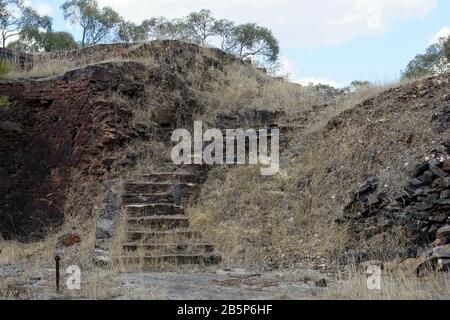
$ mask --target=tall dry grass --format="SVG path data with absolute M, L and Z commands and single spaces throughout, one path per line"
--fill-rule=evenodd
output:
M 427 278 L 423 279 L 418 278 L 411 274 L 395 268 L 395 270 L 383 271 L 381 275 L 381 286 L 380 290 L 371 290 L 368 286 L 368 276 L 361 272 L 353 271 L 348 275 L 339 279 L 330 289 L 323 291 L 319 297 L 320 299 L 333 300 L 450 300 L 450 276 L 443 274 L 432 275 Z
M 213 241 L 224 254 L 228 265 L 287 266 L 320 256 L 332 261 L 344 252 L 349 240 L 349 232 L 345 226 L 337 226 L 334 221 L 342 210 L 341 196 L 354 183 L 367 174 L 368 169 L 362 162 L 360 167 L 345 165 L 351 150 L 345 150 L 347 146 L 336 143 L 332 144 L 320 135 L 330 120 L 361 102 L 385 90 L 388 86 L 371 86 L 344 96 L 340 96 L 326 108 L 314 109 L 314 105 L 326 102 L 323 98 L 310 99 L 308 95 L 314 88 L 297 88 L 281 82 L 270 82 L 265 85 L 259 86 L 254 82 L 241 81 L 243 74 L 237 72 L 230 88 L 223 87 L 224 94 L 227 98 L 223 102 L 244 100 L 255 102 L 278 100 L 279 109 L 289 112 L 296 111 L 298 115 L 303 115 L 297 121 L 289 117 L 281 125 L 291 125 L 298 128 L 286 133 L 289 145 L 281 151 L 281 173 L 273 177 L 261 177 L 258 167 L 244 166 L 232 168 L 219 167 L 210 172 L 209 179 L 203 187 L 199 199 L 189 210 L 193 225 Z M 250 96 L 244 91 L 249 89 L 253 90 Z M 228 100 L 227 89 L 232 99 Z

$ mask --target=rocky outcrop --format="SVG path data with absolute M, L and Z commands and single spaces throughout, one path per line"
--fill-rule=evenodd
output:
M 59 78 L 47 80 L 34 81 L 0 82 L 0 95 L 8 97 L 13 103 L 11 108 L 0 111 L 0 181 L 0 195 L 0 233 L 6 238 L 16 235 L 30 237 L 41 234 L 44 229 L 61 222 L 64 216 L 67 192 L 69 188 L 87 181 L 102 181 L 114 167 L 114 163 L 120 155 L 121 146 L 127 141 L 140 135 L 130 125 L 132 114 L 130 106 L 122 104 L 112 96 L 119 93 L 119 86 L 131 81 L 123 78 L 127 66 L 104 64 L 73 71 Z
M 85 49 L 60 53 L 38 54 L 33 56 L 34 63 L 64 62 L 69 66 L 81 67 L 58 77 L 12 81 L 0 81 L 0 96 L 6 96 L 12 103 L 10 108 L 0 110 L 0 180 L 5 182 L 0 185 L 0 234 L 6 238 L 21 236 L 28 238 L 41 235 L 44 230 L 61 223 L 67 211 L 66 200 L 71 190 L 75 190 L 82 207 L 91 215 L 94 204 L 85 201 L 94 197 L 91 192 L 81 196 L 87 183 L 102 185 L 104 181 L 113 180 L 121 173 L 136 164 L 137 159 L 148 155 L 148 150 L 129 151 L 125 149 L 128 143 L 162 139 L 169 143 L 167 135 L 172 129 L 192 126 L 194 116 L 203 113 L 206 106 L 200 102 L 187 80 L 193 68 L 201 79 L 206 79 L 211 66 L 220 70 L 227 61 L 236 60 L 220 51 L 212 55 L 201 54 L 199 46 L 175 41 L 157 41 L 139 45 L 125 44 L 103 45 Z M 122 61 L 103 63 L 108 58 Z
M 254 110 L 250 110 L 250 111 L 238 113 L 239 114 L 221 114 L 217 116 L 217 122 L 220 128 L 228 129 L 241 128 L 269 128 L 274 126 L 278 127 L 278 124 L 281 118 L 286 116 L 286 113 L 283 111 L 278 111 Z
M 449 249 L 450 239 L 450 160 L 441 155 L 436 155 L 432 159 L 408 168 L 411 179 L 402 192 L 394 195 L 387 195 L 378 191 L 378 179 L 373 177 L 368 179 L 359 191 L 351 196 L 345 208 L 344 220 L 349 221 L 355 226 L 354 235 L 357 241 L 363 241 L 382 233 L 396 226 L 404 227 L 404 234 L 405 242 L 412 245 L 404 252 L 393 252 L 393 257 L 398 256 L 406 259 L 421 256 L 429 257 L 426 264 L 436 270 L 448 271 L 450 266 L 450 253 Z M 423 273 L 424 265 L 418 270 L 418 274 Z

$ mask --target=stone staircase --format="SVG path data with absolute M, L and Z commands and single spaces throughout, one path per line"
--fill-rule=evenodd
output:
M 173 264 L 219 264 L 222 258 L 215 250 L 214 246 L 203 238 L 201 233 L 192 229 L 183 205 L 195 194 L 207 174 L 207 169 L 200 165 L 175 166 L 171 163 L 158 165 L 158 172 L 136 176 L 131 180 L 125 182 L 121 199 L 126 212 L 126 239 L 123 244 L 123 254 L 120 258 L 121 262 L 138 263 L 152 266 L 164 263 Z M 283 115 L 276 112 L 255 111 L 243 116 L 232 116 L 219 119 L 222 128 L 229 128 L 240 127 L 244 123 L 254 128 L 267 128 L 269 132 L 268 140 L 271 140 L 271 129 L 278 128 L 275 119 Z M 157 135 L 161 141 L 169 142 L 172 132 L 176 127 L 177 118 L 173 110 L 161 107 L 154 110 L 152 116 L 154 121 L 159 127 Z M 227 159 L 226 148 L 224 143 L 224 159 L 236 164 L 238 158 Z M 222 130 L 225 137 L 227 130 Z M 237 146 L 235 140 L 235 151 Z M 194 155 L 192 160 L 196 160 Z
M 197 191 L 204 173 L 200 167 L 190 166 L 190 168 L 179 171 L 156 173 L 136 176 L 130 181 L 125 182 L 122 201 L 127 213 L 126 222 L 127 226 L 126 241 L 123 245 L 123 255 L 120 260 L 129 263 L 143 263 L 147 265 L 157 265 L 165 263 L 176 264 L 218 264 L 221 260 L 221 256 L 214 251 L 214 246 L 203 239 L 200 233 L 191 229 L 189 220 L 185 213 L 184 202 Z

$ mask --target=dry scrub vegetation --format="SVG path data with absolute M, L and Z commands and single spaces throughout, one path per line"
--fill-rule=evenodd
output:
M 303 87 L 273 78 L 250 65 L 233 61 L 218 67 L 212 64 L 205 69 L 205 65 L 217 59 L 215 51 L 203 48 L 193 58 L 177 55 L 173 57 L 148 55 L 122 58 L 105 55 L 96 60 L 90 56 L 83 62 L 74 62 L 66 57 L 42 58 L 30 72 L 12 72 L 10 79 L 56 76 L 75 68 L 94 62 L 137 61 L 148 67 L 161 65 L 163 60 L 171 60 L 174 72 L 184 78 L 195 98 L 204 108 L 199 118 L 214 126 L 216 114 L 256 109 L 261 110 L 284 110 L 288 115 L 280 125 L 288 125 L 295 128 L 287 133 L 288 145 L 281 152 L 281 173 L 273 177 L 262 177 L 258 167 L 219 167 L 212 169 L 197 201 L 189 206 L 188 212 L 193 226 L 211 240 L 224 257 L 224 266 L 279 267 L 291 267 L 299 264 L 326 270 L 347 248 L 364 247 L 369 250 L 398 245 L 401 240 L 395 234 L 366 243 L 351 243 L 347 226 L 337 226 L 334 222 L 342 211 L 342 201 L 348 190 L 371 175 L 379 176 L 387 190 L 398 190 L 406 178 L 404 170 L 406 164 L 415 163 L 430 152 L 436 137 L 430 125 L 432 112 L 424 109 L 423 103 L 429 107 L 433 97 L 401 100 L 401 96 L 417 90 L 416 84 L 406 84 L 405 90 L 392 86 L 370 86 L 346 95 L 327 95 L 315 87 Z M 114 276 L 121 272 L 130 270 L 131 266 L 117 264 L 104 271 L 92 265 L 92 253 L 94 246 L 96 216 L 78 212 L 76 203 L 71 203 L 69 198 L 67 206 L 74 214 L 66 214 L 66 219 L 61 232 L 75 231 L 81 235 L 81 244 L 74 248 L 72 261 L 90 271 L 82 298 L 115 298 L 116 292 L 111 286 Z M 408 276 L 392 273 L 385 279 L 386 285 L 381 292 L 367 292 L 365 277 L 356 274 L 331 291 L 324 298 L 364 299 L 381 298 L 442 298 L 443 286 L 448 285 L 437 279 L 421 282 Z M 51 268 L 58 236 L 49 234 L 45 241 L 37 243 L 0 242 L 0 266 L 12 265 L 27 266 L 19 279 L 0 279 L 0 298 L 22 297 L 28 293 L 13 284 L 22 282 L 37 270 Z M 127 146 L 129 151 L 140 154 L 137 166 L 122 179 L 135 173 L 147 173 L 155 169 L 154 163 L 168 162 L 167 144 L 151 140 Z M 135 124 L 153 125 L 147 105 L 139 104 L 134 107 Z M 123 231 L 115 239 L 116 254 L 120 254 Z M 101 202 L 98 197 L 92 200 L 92 206 L 97 209 Z M 178 92 L 172 92 L 173 96 L 181 97 Z M 412 134 L 413 143 L 407 143 Z M 97 189 L 93 194 L 102 195 Z M 129 49 L 136 51 L 139 45 Z
M 329 120 L 360 102 L 381 92 L 385 87 L 368 87 L 349 95 L 339 97 L 328 106 L 302 116 L 306 112 L 314 109 L 316 101 L 310 102 L 308 95 L 304 101 L 301 95 L 290 95 L 288 86 L 288 107 L 297 104 L 297 110 L 298 120 L 286 119 L 291 126 L 302 129 L 288 132 L 289 146 L 281 151 L 281 173 L 273 177 L 261 177 L 258 167 L 217 168 L 212 171 L 196 204 L 190 208 L 190 216 L 194 225 L 212 239 L 224 254 L 228 264 L 235 265 L 289 266 L 296 263 L 308 261 L 315 265 L 319 256 L 329 262 L 343 252 L 348 242 L 348 230 L 344 227 L 337 228 L 334 222 L 341 209 L 338 196 L 349 188 L 367 173 L 367 167 L 360 167 L 361 176 L 354 175 L 357 168 L 345 164 L 347 154 L 340 143 L 333 144 L 323 138 L 321 132 L 327 124 Z M 336 169 L 328 166 L 340 163 Z M 343 180 L 342 174 L 352 180 Z M 271 93 L 265 99 L 270 99 Z
M 363 273 L 354 272 L 338 281 L 328 290 L 324 291 L 320 297 L 321 299 L 344 300 L 450 300 L 450 292 L 448 289 L 450 286 L 450 278 L 444 274 L 432 276 L 426 279 L 419 279 L 413 275 L 404 271 L 396 269 L 382 274 L 381 283 L 381 290 L 369 290 L 367 284 L 367 276 Z

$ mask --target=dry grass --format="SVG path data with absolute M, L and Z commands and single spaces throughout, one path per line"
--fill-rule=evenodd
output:
M 69 71 L 77 68 L 76 64 L 61 57 L 57 58 L 48 59 L 48 58 L 43 57 L 35 62 L 31 70 L 14 70 L 8 74 L 7 79 L 14 80 L 22 79 L 45 78 L 57 76 L 62 75 Z
M 450 276 L 442 274 L 431 276 L 425 279 L 420 279 L 412 275 L 399 270 L 383 272 L 381 278 L 381 290 L 368 290 L 367 277 L 364 273 L 354 271 L 350 276 L 340 280 L 331 288 L 323 292 L 319 299 L 346 300 L 450 300 Z
M 339 99 L 336 103 L 312 113 L 298 125 L 292 120 L 292 125 L 303 126 L 302 131 L 296 130 L 289 134 L 290 146 L 281 153 L 281 173 L 274 177 L 261 177 L 258 167 L 217 168 L 211 172 L 198 201 L 189 211 L 193 225 L 211 239 L 225 255 L 226 263 L 232 265 L 273 265 L 284 266 L 322 256 L 329 258 L 335 258 L 343 252 L 349 241 L 348 229 L 344 226 L 337 226 L 334 221 L 343 208 L 339 198 L 351 185 L 366 175 L 368 170 L 364 163 L 360 163 L 361 167 L 345 165 L 350 153 L 339 143 L 331 144 L 318 133 L 325 127 L 330 119 L 353 107 L 357 103 L 376 95 L 386 87 L 369 87 Z M 284 94 L 287 100 L 278 100 L 287 104 L 287 112 L 297 104 L 308 111 L 319 101 L 303 100 L 301 95 L 291 94 L 288 89 Z M 264 87 L 265 96 L 260 101 L 270 100 L 277 87 L 272 83 L 271 88 Z M 236 89 L 239 82 L 235 80 Z
M 212 66 L 205 68 L 206 62 L 216 58 L 211 50 L 201 49 L 189 63 L 180 55 L 172 61 L 176 73 L 186 77 L 187 88 L 204 108 L 203 113 L 195 116 L 213 126 L 217 114 L 255 109 L 260 110 L 285 110 L 289 116 L 285 123 L 300 128 L 288 133 L 289 145 L 281 154 L 281 173 L 273 177 L 261 177 L 259 167 L 214 168 L 197 201 L 187 210 L 193 226 L 212 241 L 225 260 L 224 266 L 270 266 L 285 267 L 302 262 L 315 266 L 317 255 L 333 261 L 350 246 L 349 226 L 338 226 L 334 222 L 343 210 L 343 200 L 350 189 L 373 174 L 381 177 L 384 191 L 396 191 L 406 179 L 403 169 L 406 163 L 414 163 L 428 152 L 436 137 L 430 126 L 431 111 L 421 107 L 422 100 L 404 102 L 378 94 L 396 85 L 369 86 L 344 96 L 328 96 L 320 93 L 313 87 L 303 87 L 274 79 L 250 66 L 237 63 L 225 63 L 220 68 Z M 95 239 L 95 217 L 79 210 L 79 199 L 91 199 L 94 209 L 102 200 L 91 196 L 84 198 L 79 191 L 74 191 L 78 196 L 68 200 L 66 220 L 61 232 L 78 232 L 83 240 L 67 263 L 78 264 L 88 271 L 89 279 L 83 292 L 77 293 L 84 298 L 96 299 L 113 298 L 118 294 L 112 289 L 114 276 L 121 272 L 146 269 L 144 264 L 128 265 L 122 262 L 114 263 L 105 271 L 92 266 L 92 255 Z M 393 273 L 386 276 L 386 284 L 382 292 L 367 292 L 363 276 L 355 274 L 324 298 L 361 299 L 431 298 L 442 297 L 442 280 L 419 281 L 408 276 Z M 1 243 L 0 265 L 27 265 L 29 269 L 51 266 L 58 235 L 51 235 L 43 242 L 31 244 Z M 128 151 L 139 155 L 138 163 L 134 169 L 124 173 L 123 178 L 130 178 L 133 174 L 147 173 L 161 169 L 155 164 L 168 162 L 170 149 L 167 143 L 150 139 L 127 145 Z M 62 57 L 43 61 L 27 74 L 13 73 L 12 78 L 55 76 L 76 66 Z M 401 241 L 401 233 L 394 231 L 362 243 L 350 245 L 372 251 L 384 246 L 398 246 Z M 136 101 L 133 123 L 154 126 L 151 110 L 141 101 Z M 149 55 L 132 58 L 106 58 L 102 61 L 136 61 L 146 66 L 159 65 L 161 61 Z M 125 238 L 125 222 L 112 243 L 113 256 L 120 256 Z M 10 282 L 0 284 L 10 296 L 21 295 Z M 372 108 L 355 107 L 358 103 L 376 96 Z M 177 89 L 169 93 L 175 102 L 184 99 Z M 341 123 L 334 129 L 327 128 L 329 121 L 337 118 Z M 415 137 L 412 145 L 404 142 L 411 134 Z M 167 266 L 153 266 L 167 271 Z M 92 194 L 101 195 L 97 188 Z M 146 95 L 151 98 L 151 89 Z M 84 62 L 77 62 L 77 68 Z
M 228 170 L 219 167 L 209 174 L 212 177 L 202 190 L 198 204 L 189 210 L 191 220 L 194 227 L 201 231 L 217 245 L 218 249 L 224 256 L 226 265 L 248 265 L 264 263 L 276 264 L 299 254 L 297 250 L 302 241 L 308 241 L 301 238 L 302 227 L 308 218 L 310 195 L 293 194 L 292 189 L 294 183 L 293 178 L 284 172 L 272 178 L 261 177 L 259 169 L 256 165 L 255 167 L 239 167 Z M 288 201 L 289 197 L 293 201 Z
M 266 110 L 277 111 L 282 110 L 290 114 L 308 111 L 314 106 L 332 102 L 335 97 L 319 94 L 314 87 L 304 87 L 274 78 L 258 70 L 253 66 L 239 63 L 225 64 L 222 70 L 211 68 L 208 73 L 207 77 L 203 72 L 190 72 L 188 75 L 188 80 L 192 88 L 203 105 L 207 106 L 205 112 L 198 117 L 209 123 L 214 123 L 214 117 L 220 113 L 227 113 L 244 112 L 248 110 Z M 207 83 L 205 86 L 205 79 Z

